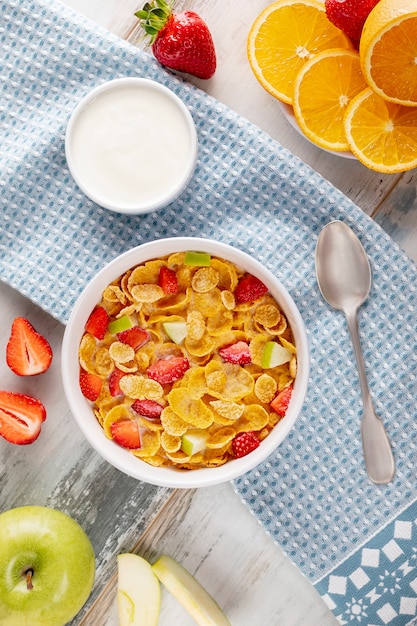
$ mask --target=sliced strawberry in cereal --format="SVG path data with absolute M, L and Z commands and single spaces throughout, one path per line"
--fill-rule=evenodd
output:
M 22 317 L 16 317 L 12 323 L 11 332 L 6 348 L 6 362 L 10 369 L 16 374 L 20 376 L 32 376 L 46 372 L 50 367 L 53 355 L 51 347 L 48 341 L 40 334 L 35 329 L 27 319 Z
M 145 398 L 146 399 L 138 399 L 134 401 L 131 407 L 135 412 L 145 417 L 152 419 L 156 419 L 160 418 L 161 413 L 164 407 L 161 404 L 154 400 Z
M 109 321 L 109 317 L 107 311 L 101 306 L 97 306 L 92 312 L 89 317 L 85 325 L 85 330 L 90 333 L 99 340 L 103 339 L 106 333 L 108 327 Z
M 232 448 L 234 456 L 238 458 L 245 456 L 251 452 L 255 449 L 260 445 L 260 441 L 256 435 L 253 431 L 243 432 L 236 435 L 232 441 Z
M 123 394 L 120 388 L 120 379 L 126 374 L 116 367 L 110 375 L 108 385 L 109 383 L 109 389 L 111 396 L 115 397 Z
M 265 284 L 261 282 L 258 278 L 250 274 L 245 274 L 239 281 L 234 293 L 237 304 L 244 303 L 256 300 L 264 296 L 269 291 Z
M 110 430 L 113 438 L 116 443 L 121 446 L 128 449 L 137 449 L 141 447 L 141 443 L 138 423 L 133 420 L 128 419 L 111 423 Z
M 166 295 L 175 295 L 178 291 L 178 281 L 177 276 L 175 271 L 165 266 L 161 266 L 159 274 L 159 285 Z
M 46 417 L 46 411 L 44 405 L 38 400 L 30 396 L 24 394 L 6 391 L 0 391 L 0 435 L 5 439 L 11 443 L 22 445 L 29 444 L 36 440 L 40 433 L 42 424 Z
M 166 358 L 162 358 L 158 360 L 149 367 L 147 371 L 148 377 L 160 383 L 161 385 L 168 384 L 180 379 L 189 368 L 188 358 L 177 356 Z
M 148 332 L 138 326 L 133 327 L 117 334 L 117 337 L 120 342 L 131 346 L 135 351 L 141 347 L 149 340 L 150 336 Z
M 98 398 L 101 392 L 103 383 L 102 379 L 98 376 L 92 373 L 81 370 L 79 379 L 80 387 L 82 394 L 89 400 L 93 402 Z
M 243 365 L 251 363 L 251 355 L 249 350 L 249 346 L 245 341 L 239 341 L 235 343 L 219 349 L 219 354 L 224 361 L 234 364 Z
M 278 394 L 272 401 L 270 404 L 271 408 L 279 415 L 282 417 L 285 416 L 292 394 L 293 386 L 289 385 L 282 390 Z

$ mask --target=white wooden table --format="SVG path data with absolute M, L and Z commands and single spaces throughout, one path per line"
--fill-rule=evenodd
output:
M 311 585 L 281 552 L 242 503 L 230 484 L 192 491 L 157 492 L 146 502 L 138 503 L 138 528 L 122 530 L 116 502 L 114 506 L 114 523 L 104 530 L 108 537 L 106 557 L 101 563 L 97 576 L 94 596 L 73 623 L 88 626 L 117 625 L 114 599 L 116 572 L 115 556 L 118 552 L 135 550 L 151 560 L 161 553 L 169 553 L 197 576 L 225 610 L 234 626 L 330 626 L 336 624 L 335 619 Z M 251 24 L 262 8 L 268 4 L 268 0 L 177 0 L 176 7 L 192 9 L 200 13 L 207 22 L 214 37 L 218 58 L 218 70 L 210 81 L 193 80 L 199 87 L 253 122 L 323 175 L 377 221 L 413 259 L 417 260 L 417 227 L 416 172 L 388 176 L 369 171 L 357 162 L 323 152 L 298 134 L 284 118 L 276 101 L 262 89 L 253 76 L 246 58 L 246 39 Z M 0 352 L 4 354 L 9 329 L 14 316 L 26 316 L 50 341 L 54 351 L 54 367 L 41 379 L 24 381 L 22 391 L 40 396 L 49 409 L 48 430 L 41 441 L 37 442 L 38 479 L 33 478 L 32 497 L 34 502 L 55 502 L 49 491 L 56 490 L 57 478 L 41 474 L 42 455 L 60 451 L 64 439 L 72 431 L 72 421 L 61 384 L 59 362 L 64 327 L 7 286 L 0 284 L 3 332 L 0 341 Z M 67 4 L 124 39 L 142 47 L 134 11 L 144 4 L 136 0 L 64 0 Z M 3 470 L 11 463 L 15 469 L 3 479 L 9 489 L 14 488 L 15 498 L 10 504 L 19 503 L 24 463 L 31 464 L 30 450 L 20 451 L 17 457 L 9 444 L 0 441 L 0 465 Z M 58 488 L 69 490 L 59 497 L 71 507 L 88 499 L 87 487 L 79 477 L 65 474 L 65 460 L 57 464 L 57 473 L 64 477 Z M 160 626 L 192 626 L 193 622 L 168 594 L 164 594 Z M 15 386 L 15 379 L 0 358 L 1 387 Z M 88 460 L 95 455 L 77 433 L 70 445 L 84 447 L 88 475 Z

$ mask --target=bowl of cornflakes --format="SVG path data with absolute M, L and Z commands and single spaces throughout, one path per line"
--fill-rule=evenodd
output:
M 309 373 L 309 352 L 305 326 L 297 307 L 286 288 L 262 263 L 236 247 L 213 240 L 190 237 L 179 237 L 153 241 L 129 250 L 113 260 L 89 282 L 75 305 L 65 330 L 62 349 L 62 374 L 65 393 L 75 421 L 91 446 L 107 461 L 124 473 L 148 483 L 175 488 L 194 488 L 226 482 L 247 472 L 266 459 L 285 439 L 299 416 L 307 390 Z

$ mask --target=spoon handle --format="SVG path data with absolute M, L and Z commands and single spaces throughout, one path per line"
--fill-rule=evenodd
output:
M 361 425 L 362 441 L 365 463 L 369 477 L 374 483 L 381 484 L 389 483 L 393 479 L 395 472 L 395 464 L 393 455 L 389 441 L 383 424 L 380 418 L 375 413 L 369 391 L 360 341 L 356 310 L 352 312 L 346 312 L 346 317 L 348 326 L 351 336 L 355 354 L 363 399 L 364 411 Z

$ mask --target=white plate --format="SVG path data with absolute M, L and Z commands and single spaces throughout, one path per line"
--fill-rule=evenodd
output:
M 278 100 L 278 103 L 284 116 L 290 124 L 301 136 L 307 140 L 313 145 L 331 154 L 345 158 L 350 159 L 357 159 L 350 151 L 338 151 L 330 150 L 322 148 L 313 142 L 304 134 L 299 125 L 294 114 L 292 106 Z

